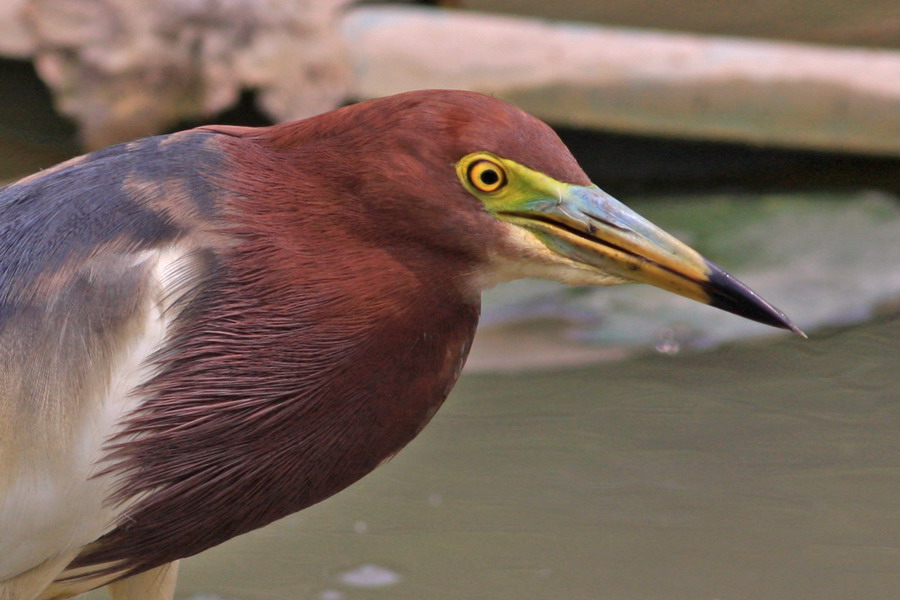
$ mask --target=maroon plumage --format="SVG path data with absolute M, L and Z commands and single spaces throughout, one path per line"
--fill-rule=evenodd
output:
M 169 344 L 158 357 L 160 373 L 138 391 L 148 398 L 110 445 L 106 471 L 126 475 L 112 502 L 137 501 L 117 528 L 86 549 L 72 567 L 111 564 L 110 570 L 140 571 L 190 555 L 320 501 L 359 479 L 408 443 L 430 419 L 452 388 L 468 353 L 479 313 L 479 290 L 472 289 L 469 275 L 486 261 L 495 222 L 457 180 L 452 166 L 462 155 L 482 149 L 517 158 L 560 179 L 581 183 L 588 181 L 549 128 L 511 106 L 473 94 L 421 92 L 349 107 L 314 119 L 266 128 L 209 127 L 179 136 L 206 138 L 202 146 L 215 154 L 217 165 L 182 196 L 159 200 L 166 206 L 190 201 L 198 193 L 212 199 L 205 215 L 189 210 L 193 236 L 202 232 L 212 241 L 202 252 L 206 269 L 184 285 L 191 288 Z M 173 142 L 173 161 L 193 161 Z

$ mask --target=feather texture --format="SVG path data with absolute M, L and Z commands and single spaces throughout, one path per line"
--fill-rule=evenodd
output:
M 65 163 L 0 190 L 0 437 L 0 600 L 60 598 L 121 578 L 128 590 L 136 575 L 156 569 L 175 576 L 168 564 L 315 503 L 347 487 L 396 453 L 422 429 L 448 395 L 467 356 L 479 315 L 479 281 L 497 281 L 483 271 L 492 264 L 509 265 L 527 247 L 460 186 L 453 164 L 468 152 L 491 151 L 537 167 L 566 182 L 588 181 L 551 129 L 513 107 L 472 93 L 431 91 L 412 93 L 351 107 L 308 120 L 266 128 L 209 127 L 109 148 Z

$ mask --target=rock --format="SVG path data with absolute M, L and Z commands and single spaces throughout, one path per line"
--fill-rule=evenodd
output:
M 243 89 L 257 90 L 261 108 L 277 120 L 299 118 L 329 110 L 345 99 L 351 77 L 342 40 L 334 25 L 347 0 L 160 0 L 155 2 L 124 0 L 27 0 L 18 2 L 22 20 L 30 32 L 37 71 L 54 92 L 60 111 L 78 121 L 84 143 L 89 149 L 158 132 L 180 120 L 195 119 L 214 114 L 234 104 Z M 20 43 L 12 49 L 23 51 Z

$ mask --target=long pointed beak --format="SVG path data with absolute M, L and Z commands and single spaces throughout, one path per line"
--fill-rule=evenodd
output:
M 646 283 L 758 322 L 804 334 L 785 314 L 767 302 L 745 285 L 683 243 L 654 225 L 596 186 L 566 185 L 557 198 L 543 198 L 501 213 L 503 218 L 531 230 L 552 250 L 576 262 L 628 281 Z

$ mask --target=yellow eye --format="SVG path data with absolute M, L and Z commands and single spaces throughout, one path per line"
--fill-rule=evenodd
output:
M 507 176 L 502 166 L 493 161 L 486 159 L 480 159 L 471 163 L 467 170 L 467 177 L 470 184 L 476 189 L 482 192 L 489 193 L 497 191 L 506 185 L 507 181 Z

